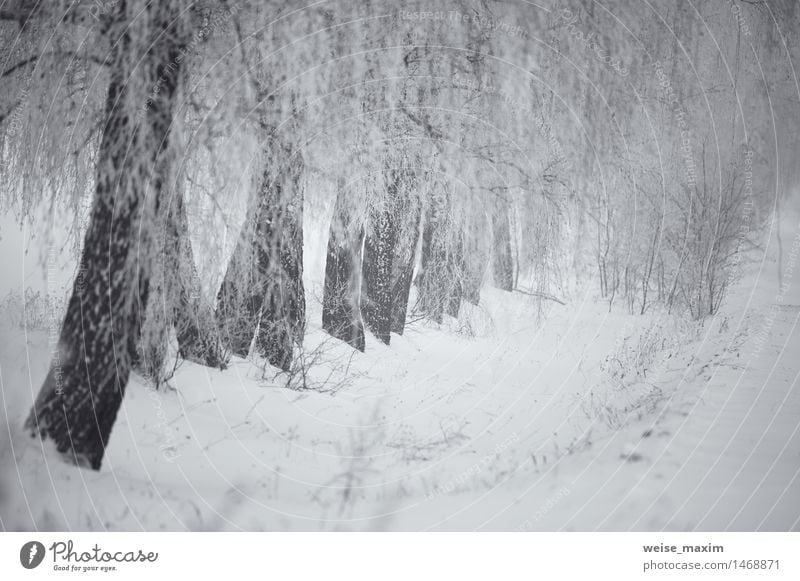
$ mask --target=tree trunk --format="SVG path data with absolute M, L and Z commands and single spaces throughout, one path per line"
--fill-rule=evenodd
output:
M 494 282 L 496 287 L 506 291 L 513 291 L 514 285 L 514 269 L 511 244 L 510 221 L 509 216 L 510 206 L 507 201 L 499 200 L 493 216 L 492 224 L 493 234 L 493 264 Z
M 256 346 L 259 352 L 272 365 L 286 371 L 290 371 L 295 346 L 302 344 L 305 328 L 305 300 L 303 282 L 303 223 L 302 158 L 289 148 L 281 148 L 283 162 L 274 176 L 274 183 L 268 188 L 269 196 L 264 208 L 264 214 L 258 225 L 258 266 L 265 288 Z
M 179 354 L 183 359 L 216 368 L 226 369 L 227 361 L 215 324 L 212 306 L 203 296 L 189 234 L 188 221 L 182 191 L 179 190 L 170 209 L 169 234 L 168 244 L 177 251 L 173 255 L 172 269 L 165 272 L 166 276 L 172 274 L 171 285 L 167 286 L 171 296 L 172 312 L 172 322 L 176 332 Z
M 260 202 L 255 208 L 250 210 L 238 238 L 217 297 L 216 319 L 222 343 L 231 353 L 243 358 L 247 356 L 257 328 L 259 313 L 263 302 L 265 289 L 258 268 L 258 257 L 255 242 L 258 217 L 262 210 Z M 265 196 L 258 196 L 262 201 Z
M 418 201 L 406 198 L 406 205 L 402 207 L 399 215 L 402 226 L 398 238 L 397 248 L 392 273 L 392 310 L 391 331 L 402 336 L 404 330 L 407 316 L 410 288 L 412 283 L 421 218 L 421 209 Z
M 421 310 L 431 319 L 438 323 L 442 323 L 444 313 L 457 317 L 462 294 L 461 282 L 464 271 L 462 253 L 461 236 L 459 232 L 454 232 L 453 222 L 448 214 L 449 206 L 449 197 L 446 192 L 441 196 L 434 196 L 427 206 L 422 236 L 421 266 L 417 281 L 420 297 L 419 302 Z
M 285 371 L 290 370 L 295 345 L 302 342 L 305 324 L 305 302 L 302 278 L 303 269 L 302 254 L 303 238 L 302 219 L 303 199 L 301 186 L 302 160 L 271 134 L 267 158 L 270 165 L 264 173 L 263 180 L 243 226 L 218 296 L 217 321 L 223 335 L 223 342 L 236 355 L 246 358 L 257 329 L 256 348 L 271 364 Z
M 133 369 L 141 375 L 146 382 L 158 388 L 167 380 L 166 365 L 168 354 L 169 326 L 170 317 L 167 313 L 169 300 L 166 286 L 166 246 L 162 237 L 162 232 L 158 231 L 154 242 L 156 246 L 143 317 L 136 323 L 140 328 L 140 339 L 133 363 Z
M 465 266 L 463 252 L 463 243 L 460 235 L 456 235 L 456 242 L 447 256 L 446 271 L 448 275 L 449 291 L 447 295 L 446 310 L 447 314 L 454 318 L 458 318 L 461 304 L 461 298 L 463 294 L 463 285 L 462 281 L 465 270 Z
M 466 233 L 464 261 L 463 299 L 474 305 L 479 305 L 480 299 L 480 293 L 488 266 L 489 260 L 488 244 L 486 238 L 486 233 L 488 229 L 488 219 L 482 215 L 471 222 L 472 229 Z
M 435 196 L 430 201 L 426 209 L 422 235 L 421 262 L 420 271 L 416 280 L 420 295 L 419 304 L 423 313 L 438 324 L 442 324 L 447 294 L 443 284 L 445 270 L 447 263 L 447 255 L 444 240 L 446 225 L 442 200 Z
M 203 297 L 188 230 L 188 223 L 182 191 L 177 187 L 169 200 L 162 203 L 156 222 L 159 226 L 154 241 L 154 260 L 137 358 L 134 366 L 145 378 L 157 388 L 167 379 L 166 361 L 168 356 L 169 331 L 174 326 L 178 344 L 179 356 L 185 360 L 213 367 L 224 369 L 227 363 L 224 351 L 220 343 L 211 307 Z
M 418 205 L 412 201 L 409 194 L 414 180 L 413 174 L 405 168 L 387 168 L 385 175 L 387 182 L 386 196 L 371 209 L 365 242 L 362 270 L 363 278 L 361 293 L 361 311 L 367 326 L 381 341 L 388 345 L 392 331 L 403 333 L 413 268 L 419 217 Z
M 329 234 L 323 301 L 323 329 L 334 337 L 346 342 L 353 347 L 363 352 L 365 348 L 365 338 L 363 324 L 360 317 L 359 302 L 362 250 L 364 238 L 363 228 L 353 219 L 346 197 L 344 185 L 340 182 Z
M 380 341 L 388 345 L 390 341 L 393 289 L 392 281 L 393 263 L 397 239 L 397 226 L 394 213 L 389 204 L 385 203 L 370 211 L 363 253 L 361 298 L 360 303 L 364 323 Z
M 152 267 L 150 238 L 153 218 L 158 214 L 159 194 L 164 177 L 164 166 L 169 164 L 170 131 L 180 87 L 180 56 L 187 34 L 181 2 L 150 3 L 142 10 L 131 2 L 119 1 L 111 24 L 112 42 L 111 77 L 106 101 L 105 124 L 100 144 L 95 196 L 82 252 L 81 271 L 75 281 L 60 335 L 58 351 L 25 425 L 35 435 L 54 441 L 56 449 L 77 465 L 99 469 L 123 396 L 139 341 L 138 310 L 146 303 Z M 142 235 L 142 247 L 138 247 L 136 237 Z M 156 85 L 160 90 L 148 93 Z

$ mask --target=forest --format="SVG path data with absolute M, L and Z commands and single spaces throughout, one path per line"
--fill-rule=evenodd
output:
M 0 528 L 245 529 L 592 528 L 799 527 L 796 415 L 800 410 L 796 362 L 783 360 L 797 345 L 798 284 L 791 281 L 800 243 L 800 93 L 795 66 L 800 56 L 800 6 L 792 0 L 687 1 L 489 0 L 322 1 L 310 4 L 281 0 L 5 0 L 0 6 L 0 245 L 9 280 L 3 287 L 0 365 L 5 414 L 0 424 Z M 688 492 L 691 500 L 663 512 L 656 501 Z M 607 483 L 604 509 L 595 504 L 592 479 Z M 740 468 L 731 490 L 719 457 Z M 725 495 L 754 507 L 751 517 L 735 512 Z M 647 467 L 654 482 L 618 472 Z M 782 443 L 779 451 L 760 454 L 766 438 Z M 710 438 L 722 424 L 721 413 L 736 431 Z M 671 453 L 681 459 L 663 470 L 652 468 Z M 719 493 L 715 502 L 696 492 L 702 485 Z M 772 395 L 742 395 L 741 384 Z M 47 499 L 34 511 L 27 494 Z

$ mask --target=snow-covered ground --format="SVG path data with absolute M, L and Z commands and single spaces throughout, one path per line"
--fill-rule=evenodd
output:
M 0 385 L 9 430 L 2 429 L 0 518 L 3 529 L 150 530 L 757 530 L 800 530 L 800 388 L 798 380 L 800 349 L 800 281 L 788 269 L 798 257 L 791 245 L 800 229 L 787 221 L 783 246 L 784 288 L 779 289 L 774 245 L 763 260 L 748 262 L 719 314 L 699 324 L 657 312 L 635 317 L 596 301 L 592 292 L 572 297 L 565 306 L 552 303 L 542 318 L 528 296 L 484 288 L 481 309 L 471 308 L 439 328 L 420 321 L 386 347 L 370 336 L 364 355 L 326 338 L 318 328 L 319 305 L 310 298 L 308 359 L 313 361 L 306 391 L 282 387 L 283 379 L 264 378 L 258 362 L 236 359 L 226 372 L 182 363 L 165 391 L 152 391 L 137 376 L 130 382 L 101 472 L 75 469 L 19 429 L 46 374 L 50 346 L 46 329 L 24 329 L 4 315 L 0 330 Z

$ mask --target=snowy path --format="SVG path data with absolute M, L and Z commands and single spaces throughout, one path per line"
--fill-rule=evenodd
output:
M 627 316 L 590 301 L 552 308 L 542 323 L 525 297 L 486 290 L 487 312 L 466 317 L 479 328 L 479 337 L 458 336 L 456 321 L 440 331 L 417 324 L 388 348 L 372 339 L 365 354 L 352 357 L 347 380 L 335 394 L 289 391 L 261 379 L 257 365 L 239 359 L 225 372 L 184 364 L 171 382 L 176 391 L 154 393 L 136 380 L 130 385 L 101 474 L 77 471 L 51 458 L 43 465 L 38 447 L 17 432 L 13 439 L 20 475 L 11 480 L 15 512 L 2 520 L 29 527 L 87 529 L 355 529 L 640 530 L 798 529 L 800 513 L 800 390 L 798 376 L 800 285 L 793 285 L 777 307 L 774 266 L 767 265 L 757 285 L 754 276 L 738 285 L 723 311 L 700 328 L 666 318 Z M 12 425 L 19 425 L 42 378 L 47 360 L 47 337 L 5 329 L 14 336 L 2 346 L 2 378 Z M 325 360 L 347 361 L 349 348 L 336 345 Z M 29 513 L 18 482 L 34 501 Z M 332 387 L 343 370 L 333 368 Z M 634 351 L 642 358 L 637 376 Z M 327 376 L 324 363 L 314 373 Z

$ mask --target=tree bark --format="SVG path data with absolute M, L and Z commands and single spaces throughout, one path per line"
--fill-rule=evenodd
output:
M 236 355 L 246 357 L 257 330 L 256 349 L 273 365 L 286 371 L 290 369 L 295 346 L 302 342 L 305 325 L 305 302 L 302 278 L 303 268 L 302 250 L 303 242 L 302 214 L 303 200 L 301 185 L 302 171 L 302 159 L 272 135 L 268 158 L 270 165 L 264 173 L 263 180 L 239 237 L 218 296 L 217 320 L 226 346 Z
M 265 288 L 256 346 L 260 354 L 274 366 L 286 371 L 290 370 L 295 347 L 302 344 L 305 328 L 305 300 L 303 282 L 303 223 L 302 158 L 289 148 L 284 148 L 280 157 L 284 161 L 273 178 L 274 182 L 268 189 L 269 195 L 263 209 L 263 213 L 258 225 L 258 266 Z
M 171 321 L 175 328 L 179 354 L 185 360 L 216 368 L 225 369 L 227 365 L 227 359 L 218 335 L 212 306 L 203 296 L 189 234 L 188 221 L 182 192 L 178 191 L 175 197 L 175 203 L 170 209 L 170 239 L 168 243 L 175 249 L 173 267 L 165 273 L 172 274 L 172 285 L 168 287 L 171 295 L 172 311 Z
M 259 221 L 258 216 L 262 211 L 261 202 L 256 207 L 250 210 L 238 238 L 217 297 L 216 319 L 222 343 L 231 353 L 240 357 L 247 357 L 258 323 L 258 317 L 264 297 L 264 283 L 260 279 L 256 246 L 256 225 Z M 265 196 L 258 196 L 262 201 Z
M 396 218 L 388 204 L 381 204 L 380 208 L 375 208 L 370 211 L 363 252 L 361 297 L 360 304 L 364 323 L 380 341 L 388 345 L 390 340 L 392 313 L 392 282 L 393 260 L 396 248 L 397 234 Z
M 449 204 L 449 197 L 445 194 L 433 196 L 426 209 L 422 235 L 421 268 L 416 280 L 420 295 L 419 302 L 422 313 L 437 323 L 442 323 L 445 312 L 457 318 L 462 294 L 461 284 L 462 268 L 460 233 L 454 231 L 453 221 L 448 214 Z
M 427 206 L 422 231 L 421 264 L 416 283 L 419 290 L 419 302 L 421 310 L 427 317 L 440 324 L 442 323 L 444 309 L 443 288 L 441 284 L 442 267 L 446 264 L 446 250 L 443 246 L 441 232 L 444 228 L 442 203 L 435 196 Z
M 353 217 L 347 201 L 344 185 L 340 182 L 329 234 L 323 301 L 323 329 L 332 336 L 345 342 L 361 352 L 365 351 L 365 336 L 359 308 L 359 298 L 361 270 L 362 248 L 364 237 L 364 230 Z
M 168 356 L 169 330 L 174 327 L 178 344 L 179 357 L 203 365 L 224 369 L 228 363 L 218 336 L 211 306 L 203 297 L 188 230 L 188 223 L 182 191 L 177 187 L 169 201 L 161 205 L 161 210 L 156 222 L 159 226 L 154 242 L 156 259 L 153 264 L 146 308 L 142 326 L 142 333 L 135 367 L 145 378 L 157 388 L 167 379 L 166 361 Z
M 128 10 L 129 1 L 119 0 L 111 25 L 112 39 L 111 77 L 106 101 L 105 122 L 100 147 L 94 200 L 83 248 L 80 273 L 76 278 L 60 334 L 58 350 L 25 426 L 33 435 L 52 440 L 57 450 L 75 464 L 99 470 L 124 393 L 139 340 L 139 309 L 146 304 L 153 260 L 149 238 L 152 230 L 151 213 L 158 213 L 160 184 L 165 172 L 156 166 L 168 163 L 171 129 L 180 87 L 180 56 L 189 32 L 183 22 L 181 2 L 150 3 L 141 11 L 138 5 Z M 151 92 L 145 101 L 140 101 L 141 93 L 157 85 L 160 90 Z M 142 247 L 137 248 L 136 236 L 142 234 Z
M 456 242 L 453 244 L 447 257 L 446 270 L 449 280 L 449 291 L 447 296 L 446 309 L 447 314 L 454 318 L 458 318 L 463 292 L 463 285 L 462 280 L 465 269 L 463 250 L 463 244 L 460 234 L 456 233 Z
M 488 219 L 482 214 L 470 221 L 470 228 L 466 233 L 464 260 L 465 270 L 463 284 L 463 300 L 477 306 L 480 302 L 480 293 L 489 263 L 489 246 L 487 241 Z
M 509 202 L 502 200 L 498 200 L 498 204 L 493 215 L 492 225 L 493 235 L 493 266 L 494 282 L 496 287 L 506 291 L 513 291 L 514 285 L 514 267 L 511 243 L 510 220 L 510 211 Z
M 415 264 L 416 252 L 420 232 L 421 212 L 420 204 L 418 200 L 406 197 L 405 204 L 401 209 L 400 216 L 402 225 L 398 240 L 392 275 L 392 310 L 391 331 L 402 336 L 404 331 L 407 315 L 410 290 L 413 280 L 413 272 Z

